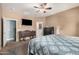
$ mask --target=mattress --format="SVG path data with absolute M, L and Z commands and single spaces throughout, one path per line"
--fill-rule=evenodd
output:
M 31 55 L 79 55 L 79 37 L 74 38 L 74 37 L 67 36 L 59 35 L 46 35 L 48 36 L 44 36 L 32 39 L 29 43 L 28 48 L 28 54 Z

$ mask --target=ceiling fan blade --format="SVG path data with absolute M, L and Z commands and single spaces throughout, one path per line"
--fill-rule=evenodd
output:
M 34 6 L 34 8 L 38 8 L 40 7 Z
M 46 6 L 47 4 L 48 3 L 44 3 L 42 4 Z
M 40 6 L 43 7 L 47 5 L 47 3 L 41 3 Z
M 49 7 L 48 8 L 44 8 L 48 10 L 52 9 L 53 8 Z

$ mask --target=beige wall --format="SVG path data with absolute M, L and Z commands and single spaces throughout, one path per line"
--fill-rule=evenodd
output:
M 46 26 L 51 26 L 60 27 L 60 31 L 65 35 L 78 36 L 79 36 L 79 7 L 75 7 L 77 8 L 72 8 L 72 9 L 61 12 L 50 16 L 46 17 Z

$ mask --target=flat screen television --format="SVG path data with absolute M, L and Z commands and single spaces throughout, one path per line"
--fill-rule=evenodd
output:
M 32 20 L 26 19 L 22 19 L 22 25 L 25 25 L 32 26 Z

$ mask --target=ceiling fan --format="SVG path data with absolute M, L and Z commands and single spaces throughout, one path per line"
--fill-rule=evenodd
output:
M 33 7 L 38 9 L 37 12 L 41 12 L 46 13 L 47 11 L 52 9 L 52 7 L 49 7 L 47 3 L 41 3 L 37 6 L 35 6 Z

